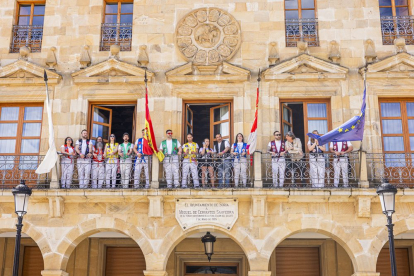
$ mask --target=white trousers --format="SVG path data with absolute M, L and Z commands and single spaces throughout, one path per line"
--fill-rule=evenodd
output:
M 129 185 L 130 177 L 132 166 L 132 160 L 128 159 L 123 160 L 122 158 L 120 161 L 121 178 L 121 182 L 124 189 L 127 189 Z
M 87 188 L 88 184 L 89 184 L 91 169 L 91 160 L 89 159 L 83 159 L 79 158 L 80 159 L 77 159 L 78 178 L 79 180 L 79 188 L 83 189 Z
M 163 162 L 163 166 L 166 176 L 167 186 L 168 188 L 172 188 L 172 184 L 174 181 L 174 185 L 176 188 L 179 187 L 179 162 L 178 157 L 165 157 L 164 161 Z
M 238 187 L 240 175 L 241 175 L 243 186 L 244 187 L 246 187 L 247 183 L 247 159 L 245 158 L 241 158 L 239 159 L 235 159 L 234 162 L 234 171 L 235 187 Z
M 346 157 L 343 157 L 339 158 L 334 158 L 333 164 L 334 168 L 334 186 L 338 188 L 340 176 L 340 175 L 342 171 L 343 183 L 343 187 L 347 187 L 349 182 L 348 181 L 348 160 Z
M 149 159 L 148 161 L 148 156 L 144 156 L 144 159 L 139 158 L 137 159 L 135 164 L 134 179 L 134 187 L 135 189 L 139 188 L 139 185 L 141 181 L 140 177 L 142 170 L 143 169 L 144 169 L 146 184 L 145 188 L 149 188 L 149 176 L 148 165 Z
M 186 188 L 187 186 L 187 177 L 190 170 L 191 175 L 193 179 L 194 186 L 195 188 L 199 187 L 199 180 L 197 166 L 197 162 L 191 162 L 187 159 L 186 158 L 183 162 L 183 173 L 182 184 L 182 188 Z
M 286 166 L 286 162 L 284 157 L 280 157 L 278 158 L 272 158 L 272 170 L 273 186 L 276 187 L 283 187 L 284 183 L 285 173 Z
M 104 162 L 99 162 L 93 161 L 92 166 L 92 188 L 96 189 L 97 188 L 101 189 L 104 182 L 105 176 L 105 166 Z
M 320 188 L 324 187 L 325 167 L 325 157 L 322 155 L 318 156 L 310 155 L 309 164 L 310 162 L 310 175 L 312 183 L 312 187 L 319 188 Z
M 74 163 L 69 161 L 69 162 L 62 161 L 61 166 L 61 187 L 62 189 L 69 188 L 72 183 L 73 173 L 74 167 Z
M 109 187 L 114 188 L 116 187 L 116 182 L 117 168 L 117 164 L 115 163 L 107 163 L 105 167 L 106 175 L 106 187 L 109 188 Z M 111 182 L 112 180 L 112 184 Z

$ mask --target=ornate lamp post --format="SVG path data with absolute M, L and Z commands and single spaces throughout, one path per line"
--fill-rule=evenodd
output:
M 17 229 L 15 247 L 14 257 L 13 276 L 18 276 L 19 266 L 20 245 L 21 237 L 21 231 L 23 226 L 22 222 L 23 220 L 23 216 L 27 213 L 27 209 L 29 198 L 32 193 L 31 189 L 25 185 L 25 181 L 21 180 L 20 184 L 13 189 L 12 192 L 14 196 L 15 210 L 16 215 L 17 214 L 18 218 L 18 222 L 16 225 Z
M 207 255 L 209 262 L 211 261 L 211 257 L 214 253 L 214 244 L 216 241 L 216 237 L 210 234 L 210 232 L 207 232 L 201 239 L 201 240 L 204 245 L 205 250 L 205 254 Z
M 389 246 L 391 265 L 392 276 L 397 276 L 396 262 L 395 253 L 394 241 L 393 228 L 394 224 L 392 224 L 392 215 L 395 211 L 395 197 L 397 190 L 393 185 L 389 184 L 387 180 L 384 180 L 382 184 L 377 188 L 377 193 L 380 199 L 382 210 L 385 215 L 386 215 L 387 219 L 387 225 L 389 236 Z

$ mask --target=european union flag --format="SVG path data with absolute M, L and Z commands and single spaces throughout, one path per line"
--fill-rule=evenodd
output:
M 360 141 L 363 139 L 365 119 L 366 101 L 366 84 L 365 86 L 361 110 L 361 112 L 359 115 L 355 116 L 337 128 L 321 136 L 310 133 L 306 134 L 312 138 L 317 139 L 320 145 L 323 145 L 333 141 Z

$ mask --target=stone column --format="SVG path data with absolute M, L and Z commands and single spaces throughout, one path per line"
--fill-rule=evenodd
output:
M 254 158 L 253 162 L 254 170 L 254 188 L 261 188 L 263 187 L 262 174 L 262 159 L 261 161 L 262 153 L 260 152 L 254 152 Z
M 361 151 L 360 160 L 360 188 L 369 188 L 368 174 L 367 170 L 368 170 L 367 166 L 366 153 L 365 151 Z
M 70 275 L 66 272 L 62 270 L 42 270 L 41 273 L 42 276 L 68 276 Z
M 271 276 L 271 271 L 248 271 L 248 276 Z
M 352 275 L 353 276 L 380 276 L 380 273 L 374 272 L 357 272 Z
M 144 270 L 146 271 L 143 271 L 145 276 L 168 276 L 168 273 L 165 271 L 150 271 Z
M 152 170 L 151 187 L 153 189 L 158 189 L 159 187 L 159 161 L 157 157 L 158 156 L 152 155 Z
M 58 158 L 54 168 L 52 169 L 50 173 L 51 175 L 50 189 L 59 189 L 59 179 L 60 173 L 59 175 L 60 167 L 60 156 L 58 156 Z

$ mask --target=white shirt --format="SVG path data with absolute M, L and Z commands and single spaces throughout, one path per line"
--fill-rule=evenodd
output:
M 275 144 L 278 152 L 280 151 L 281 145 L 281 140 L 277 141 L 279 140 L 275 140 Z M 271 147 L 272 142 L 270 142 L 268 143 L 268 147 L 271 151 L 272 150 Z
M 69 153 L 71 155 L 72 154 L 74 150 L 73 151 L 72 147 L 68 147 L 68 152 L 65 151 L 65 145 L 62 145 L 61 147 L 61 151 L 67 153 Z
M 338 151 L 341 152 L 342 150 L 342 143 L 344 142 L 337 142 Z M 346 142 L 348 147 L 352 146 L 352 143 L 348 141 Z M 334 147 L 333 142 L 330 143 L 330 148 L 333 148 Z
M 82 139 L 82 145 L 80 150 L 83 155 L 85 155 L 87 147 L 86 139 Z M 77 140 L 76 143 L 76 145 L 79 145 L 79 140 Z
M 229 147 L 230 149 L 230 145 L 228 141 L 227 140 L 223 140 L 221 143 L 217 143 L 217 148 L 218 149 L 214 148 L 215 152 L 218 152 L 219 154 L 219 150 L 222 142 L 223 143 L 224 141 L 225 148 Z
M 173 149 L 172 146 L 172 139 L 170 140 L 167 139 L 166 141 L 167 147 L 167 154 L 172 154 Z M 181 146 L 181 145 L 179 141 L 177 139 L 177 151 L 179 146 L 180 148 Z M 161 143 L 159 148 L 162 152 L 163 150 L 163 143 Z

